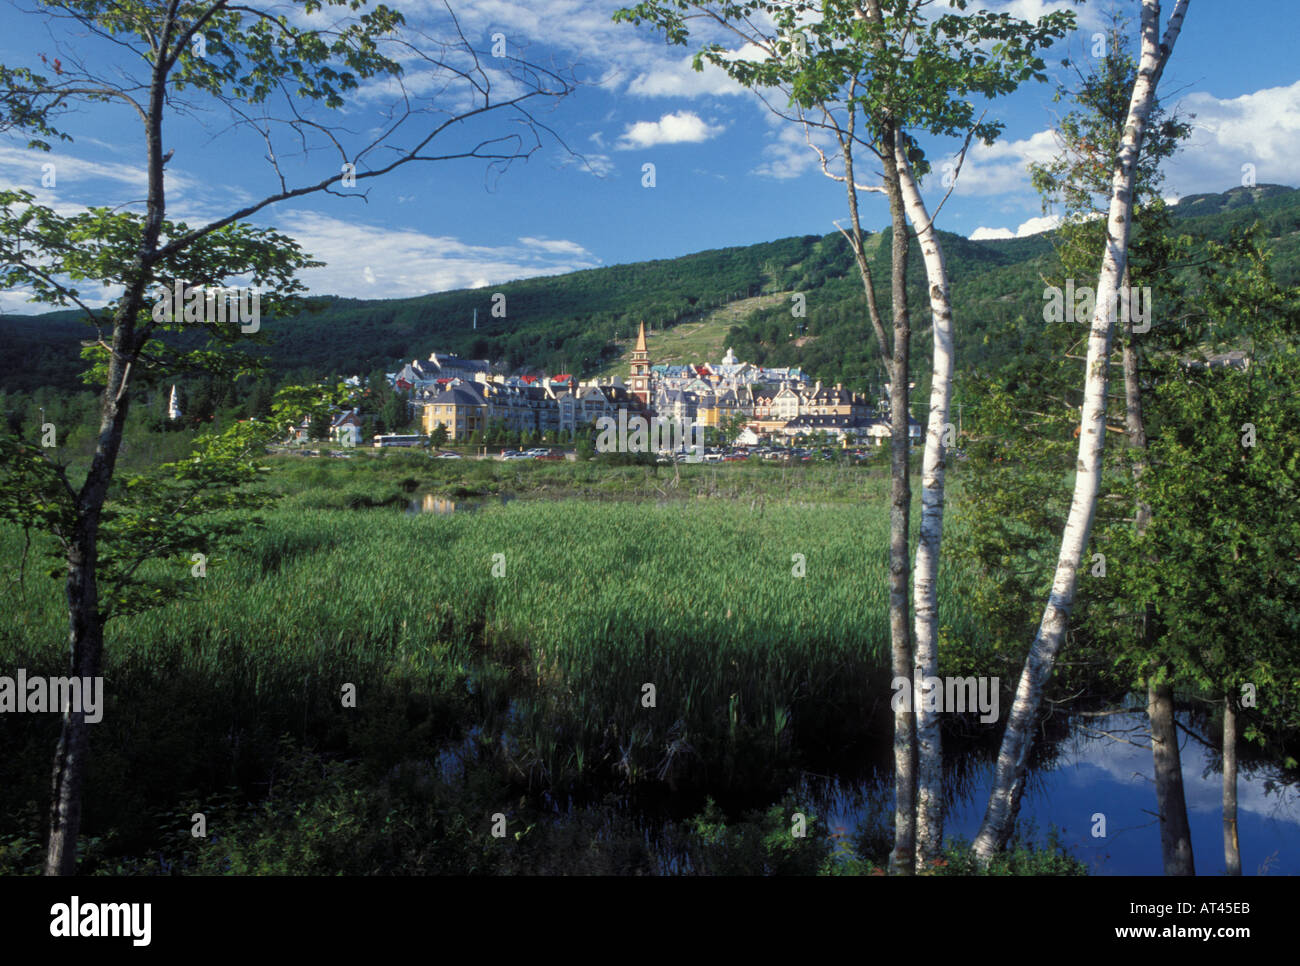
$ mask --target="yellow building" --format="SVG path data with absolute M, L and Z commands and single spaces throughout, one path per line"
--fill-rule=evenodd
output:
M 696 421 L 701 426 L 717 428 L 720 424 L 722 413 L 717 404 L 717 397 L 715 393 L 710 392 L 697 394 L 695 415 Z
M 466 383 L 443 390 L 424 407 L 422 421 L 424 434 L 430 437 L 438 426 L 446 427 L 449 441 L 466 441 L 477 431 L 486 429 L 487 419 L 487 404 L 481 395 Z

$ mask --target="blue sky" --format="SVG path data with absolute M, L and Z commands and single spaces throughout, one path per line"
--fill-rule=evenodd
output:
M 367 183 L 369 200 L 321 196 L 277 204 L 251 220 L 289 233 L 328 266 L 303 275 L 313 291 L 357 297 L 402 297 L 461 287 L 489 286 L 517 278 L 832 231 L 845 216 L 844 188 L 823 176 L 798 127 L 773 117 L 757 99 L 717 72 L 695 73 L 683 49 L 670 47 L 648 30 L 610 20 L 621 3 L 598 0 L 476 1 L 453 5 L 468 40 L 488 58 L 493 34 L 503 34 L 509 55 L 572 68 L 580 86 L 541 118 L 586 160 L 583 164 L 548 137 L 535 155 L 495 178 L 478 159 L 412 166 Z M 1252 164 L 1258 183 L 1300 184 L 1300 67 L 1292 49 L 1300 7 L 1291 0 L 1256 0 L 1246 17 L 1240 4 L 1194 0 L 1160 91 L 1165 103 L 1196 115 L 1192 142 L 1166 170 L 1169 196 L 1224 190 L 1242 182 L 1242 165 Z M 990 109 L 1007 127 L 996 146 L 975 149 L 938 221 L 941 228 L 975 238 L 1030 233 L 1046 226 L 1024 165 L 1052 154 L 1053 85 L 1033 83 Z M 27 150 L 19 139 L 0 140 L 0 177 L 62 211 L 93 204 L 132 204 L 143 196 L 143 140 L 137 118 L 122 107 L 96 107 L 65 119 L 75 139 L 47 156 Z M 195 223 L 225 214 L 275 187 L 265 144 L 252 131 L 232 127 L 225 109 L 196 97 L 193 113 L 169 117 L 165 145 L 176 152 L 168 167 L 169 215 Z M 0 63 L 39 68 L 39 53 L 102 71 L 121 65 L 120 54 L 10 6 L 1 8 Z M 358 99 L 329 119 L 361 135 L 374 132 L 393 90 L 368 84 Z M 324 171 L 338 169 L 338 158 L 321 149 L 297 158 L 284 140 L 276 148 L 290 184 L 318 180 Z M 1135 2 L 1090 2 L 1079 8 L 1080 30 L 1067 41 L 1071 55 L 1084 55 L 1111 5 L 1136 13 Z M 425 0 L 397 0 L 413 26 L 437 31 L 441 5 Z M 1068 4 L 1043 0 L 987 3 L 1029 18 Z M 862 200 L 866 227 L 881 228 L 889 218 L 883 199 L 867 193 Z M 406 81 L 418 96 L 431 94 L 431 76 L 412 60 Z M 40 311 L 17 292 L 0 292 L 0 311 Z M 940 164 L 959 144 L 929 141 L 925 147 Z M 655 187 L 641 185 L 645 163 L 655 165 Z M 54 185 L 41 185 L 45 163 L 55 164 Z M 1049 58 L 1053 74 L 1066 50 L 1062 46 Z

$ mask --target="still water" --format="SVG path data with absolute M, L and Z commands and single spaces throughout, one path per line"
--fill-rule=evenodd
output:
M 1058 828 L 1063 844 L 1096 875 L 1159 875 L 1163 873 L 1150 746 L 1144 714 L 1134 713 L 1098 718 L 1071 717 L 1067 737 L 1055 742 L 1047 759 L 1030 772 L 1019 816 L 1019 828 L 1035 827 L 1034 842 L 1040 845 L 1051 826 Z M 1247 764 L 1244 745 L 1238 778 L 1238 826 L 1243 875 L 1300 875 L 1300 789 L 1279 781 L 1275 769 Z M 1183 776 L 1197 875 L 1224 875 L 1221 757 L 1180 730 Z M 972 840 L 980 827 L 992 778 L 991 755 L 963 756 L 945 769 L 951 795 L 944 833 Z M 853 829 L 867 814 L 885 804 L 879 786 L 845 786 L 833 781 L 824 788 L 830 825 Z M 1105 818 L 1105 837 L 1092 835 L 1099 814 Z M 1204 733 L 1180 713 L 1179 721 L 1198 734 Z
M 427 492 L 420 497 L 410 500 L 405 512 L 409 514 L 431 513 L 439 515 L 478 511 L 486 506 L 505 505 L 516 498 L 511 495 L 504 495 L 494 498 L 479 498 L 471 500 L 442 497 Z

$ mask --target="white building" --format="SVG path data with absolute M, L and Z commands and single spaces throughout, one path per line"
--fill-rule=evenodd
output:
M 337 443 L 344 446 L 357 446 L 361 443 L 362 422 L 357 409 L 353 409 L 332 418 L 330 430 L 330 437 Z

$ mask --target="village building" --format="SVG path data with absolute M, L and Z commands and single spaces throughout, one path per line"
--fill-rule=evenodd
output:
M 721 429 L 739 415 L 746 421 L 737 443 L 753 446 L 764 440 L 827 437 L 842 445 L 881 444 L 889 438 L 888 385 L 878 411 L 866 395 L 817 382 L 809 386 L 798 367 L 767 368 L 738 360 L 729 347 L 720 363 L 684 364 L 653 364 L 643 321 L 630 358 L 630 375 L 626 384 L 617 376 L 607 381 L 580 382 L 569 373 L 548 376 L 540 370 L 525 369 L 508 376 L 494 372 L 487 360 L 466 360 L 450 354 L 432 353 L 428 360 L 414 360 L 389 378 L 398 389 L 410 389 L 410 403 L 426 435 L 444 425 L 450 440 L 464 441 L 497 425 L 518 433 L 574 433 L 594 426 L 601 417 L 617 417 L 620 410 Z M 920 440 L 920 425 L 912 418 L 908 434 L 914 444 Z
M 422 428 L 425 435 L 430 436 L 440 425 L 446 429 L 449 441 L 468 441 L 474 434 L 486 428 L 488 406 L 485 398 L 472 383 L 458 382 L 435 395 L 423 407 Z
M 362 437 L 363 421 L 358 409 L 353 408 L 341 414 L 337 415 L 331 420 L 330 437 L 335 443 L 344 446 L 356 446 L 360 444 Z

